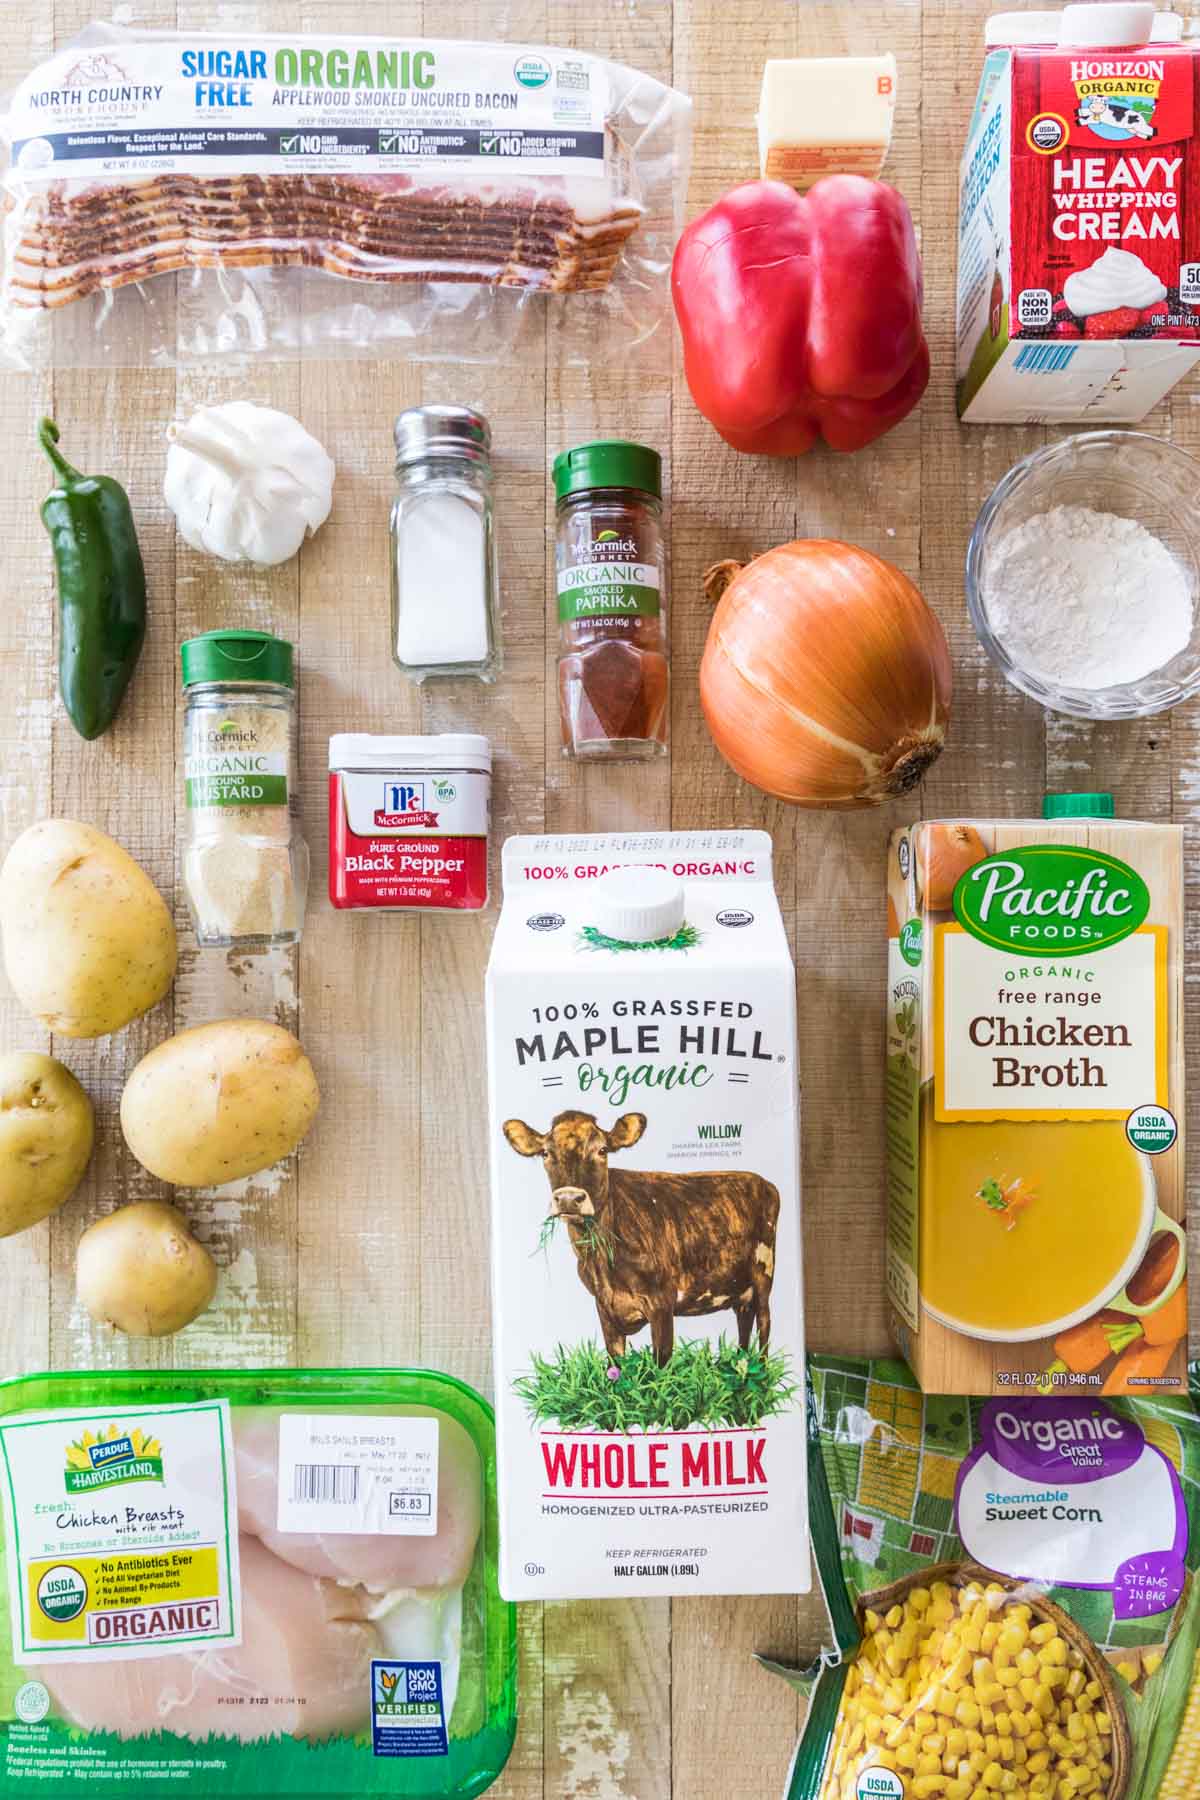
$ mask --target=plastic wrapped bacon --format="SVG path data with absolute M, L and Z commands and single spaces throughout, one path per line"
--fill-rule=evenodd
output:
M 438 356 L 504 357 L 522 294 L 609 295 L 581 330 L 588 355 L 643 339 L 667 312 L 667 271 L 686 184 L 691 104 L 647 74 L 585 54 L 501 43 L 180 34 L 95 25 L 31 72 L 12 96 L 6 116 L 5 263 L 0 302 L 0 348 L 16 363 L 39 362 L 52 342 L 58 364 L 181 359 L 238 351 L 362 354 L 402 345 L 411 353 L 434 334 Z M 182 274 L 177 304 L 158 276 Z M 464 302 L 463 287 L 488 291 Z M 49 330 L 66 313 L 70 328 Z

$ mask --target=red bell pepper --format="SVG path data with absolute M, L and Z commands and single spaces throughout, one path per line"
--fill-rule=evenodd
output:
M 855 451 L 889 430 L 917 404 L 928 382 L 929 356 L 921 325 L 922 274 L 911 218 L 904 197 L 884 183 L 849 174 L 824 177 L 803 197 L 779 181 L 752 181 L 736 187 L 684 230 L 673 257 L 672 292 L 684 343 L 686 381 L 700 411 L 736 450 L 789 457 L 806 452 L 821 438 L 834 450 Z

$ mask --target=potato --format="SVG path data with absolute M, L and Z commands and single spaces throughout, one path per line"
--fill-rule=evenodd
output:
M 182 1329 L 209 1306 L 217 1284 L 217 1268 L 207 1249 L 192 1236 L 186 1220 L 175 1207 L 160 1201 L 139 1201 L 125 1206 L 95 1222 L 82 1236 L 78 1245 L 76 1271 L 78 1297 L 93 1318 L 134 1336 L 164 1336 Z
M 21 1003 L 50 1030 L 70 1038 L 91 1038 L 114 1032 L 154 1006 L 168 991 L 175 973 L 177 955 L 175 931 L 166 904 L 138 864 L 115 841 L 90 826 L 66 819 L 49 819 L 30 827 L 12 844 L 0 873 L 0 918 L 5 966 L 12 986 Z
M 136 1065 L 123 1092 L 120 1112 L 122 1129 L 132 1153 L 151 1173 L 172 1184 L 187 1187 L 220 1185 L 262 1171 L 293 1150 L 305 1135 L 317 1111 L 319 1096 L 314 1071 L 298 1040 L 283 1028 L 260 1019 L 229 1019 L 186 1030 L 160 1044 Z
M 0 1238 L 25 1229 L 56 1211 L 78 1186 L 89 1160 L 94 1142 L 93 1105 L 73 1074 L 55 1059 L 40 1053 L 13 1053 L 0 1057 Z

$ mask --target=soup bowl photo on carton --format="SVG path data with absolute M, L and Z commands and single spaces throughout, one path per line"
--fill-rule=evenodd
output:
M 1158 1207 L 1155 1177 L 1150 1157 L 1139 1153 L 1137 1160 L 1141 1175 L 1141 1221 L 1131 1249 L 1113 1277 L 1087 1302 L 1060 1317 L 1017 1329 L 992 1329 L 967 1323 L 931 1305 L 922 1297 L 923 1312 L 941 1324 L 967 1337 L 994 1342 L 1021 1343 L 1051 1338 L 1107 1309 L 1138 1319 L 1152 1315 L 1174 1295 L 1186 1273 L 1187 1243 L 1183 1228 Z M 1178 1248 L 1170 1279 L 1148 1304 L 1140 1305 L 1130 1299 L 1125 1289 L 1140 1266 L 1154 1237 L 1164 1232 L 1175 1238 Z

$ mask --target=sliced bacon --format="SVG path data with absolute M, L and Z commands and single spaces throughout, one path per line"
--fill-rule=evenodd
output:
M 188 268 L 295 266 L 318 268 L 351 280 L 399 283 L 427 279 L 571 291 L 606 286 L 642 213 L 636 198 L 614 192 L 610 181 L 552 176 L 491 183 L 422 179 L 407 175 L 246 175 L 223 177 L 173 175 L 130 182 L 75 184 L 64 182 L 9 197 L 6 287 L 14 305 L 44 308 L 64 306 L 93 292 Z

